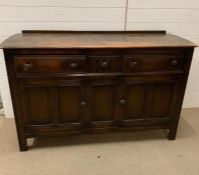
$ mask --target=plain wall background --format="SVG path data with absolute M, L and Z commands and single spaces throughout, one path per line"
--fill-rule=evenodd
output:
M 199 45 L 199 0 L 150 0 L 71 0 L 34 0 L 29 1 L 23 0 L 0 0 L 0 42 L 9 36 L 15 33 L 19 33 L 22 29 L 75 30 L 166 30 L 171 33 L 178 35 L 191 40 Z M 195 51 L 193 60 L 183 107 L 188 108 L 195 107 L 199 107 L 199 53 L 198 48 Z M 6 72 L 2 50 L 0 53 L 0 90 L 2 97 L 6 117 L 13 117 L 13 112 Z

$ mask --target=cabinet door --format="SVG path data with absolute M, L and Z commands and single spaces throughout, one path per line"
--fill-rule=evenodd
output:
M 160 122 L 168 121 L 174 114 L 176 100 L 178 92 L 178 80 L 166 77 L 168 78 L 152 79 L 154 78 L 136 80 L 134 79 L 123 79 L 123 94 L 120 99 L 121 110 L 122 110 L 121 120 L 128 125 L 129 124 L 146 124 L 147 122 L 152 124 L 154 121 L 154 124 Z M 148 121 L 145 123 L 142 121 Z
M 59 120 L 58 120 L 60 124 L 74 124 L 79 125 L 84 122 L 85 115 L 85 111 L 87 106 L 86 101 L 86 96 L 85 98 L 86 93 L 85 89 L 85 85 L 83 82 L 79 81 L 69 81 L 57 86 L 57 96 L 58 112 L 58 116 Z
M 22 104 L 24 117 L 27 125 L 36 127 L 43 126 L 47 127 L 53 125 L 67 129 L 79 129 L 84 122 L 84 114 L 85 86 L 82 80 L 59 80 L 43 79 L 41 80 L 25 80 L 20 83 L 21 89 Z
M 107 127 L 112 126 L 114 122 L 116 119 L 116 112 L 117 108 L 116 104 L 117 94 L 118 89 L 117 86 L 116 81 L 112 79 L 100 79 L 98 80 L 91 80 L 88 87 L 88 91 L 89 95 L 88 94 L 89 100 L 89 123 L 94 127 Z
M 52 100 L 50 87 L 42 84 L 41 85 L 37 84 L 30 84 L 23 82 L 24 83 L 20 83 L 21 95 L 21 102 L 22 104 L 24 121 L 26 121 L 26 124 L 29 125 L 42 125 L 51 124 L 52 122 L 52 111 L 53 109 Z
M 119 102 L 123 111 L 123 119 L 125 120 L 142 119 L 146 114 L 146 103 L 147 97 L 148 83 L 143 81 L 137 82 L 134 81 L 130 79 L 128 79 L 124 81 L 123 92 L 123 96 L 120 100 Z
M 172 81 L 163 81 L 155 82 L 152 84 L 151 91 L 150 108 L 149 107 L 148 117 L 151 118 L 171 118 L 172 116 L 173 109 L 175 102 L 176 96 L 178 92 L 177 89 L 177 84 L 176 82 L 171 80 Z

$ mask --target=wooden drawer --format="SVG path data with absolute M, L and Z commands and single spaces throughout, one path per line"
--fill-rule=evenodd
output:
M 91 55 L 93 56 L 89 56 L 89 72 L 99 73 L 120 72 L 122 69 L 122 61 L 121 56 L 117 55 Z
M 126 72 L 153 72 L 172 71 L 177 71 L 182 69 L 183 59 L 183 55 L 178 53 L 171 54 L 155 53 L 141 53 L 139 54 L 130 54 L 124 55 L 123 60 L 123 71 Z
M 44 73 L 65 73 L 63 72 L 70 73 L 82 73 L 86 72 L 86 56 L 82 55 L 21 55 L 19 56 L 15 56 L 14 59 L 14 63 L 16 72 L 19 73 L 31 74 L 31 73 L 35 74 Z

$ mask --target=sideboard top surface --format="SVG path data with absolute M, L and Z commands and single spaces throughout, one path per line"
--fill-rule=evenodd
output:
M 172 34 L 167 33 L 164 31 L 49 31 L 29 30 L 25 30 L 20 33 L 13 35 L 0 44 L 0 48 L 5 49 L 26 49 L 24 48 L 31 49 L 72 49 L 91 48 L 89 49 L 102 48 L 144 48 L 167 47 L 171 48 L 182 47 L 196 47 L 197 45 L 190 41 Z

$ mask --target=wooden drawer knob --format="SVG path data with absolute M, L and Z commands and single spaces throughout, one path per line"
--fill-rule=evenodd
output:
M 121 105 L 123 105 L 127 102 L 123 99 L 121 99 L 120 102 Z
M 82 101 L 81 104 L 82 107 L 86 106 L 86 102 L 84 101 Z
M 173 66 L 176 66 L 178 63 L 178 61 L 176 60 L 172 60 L 170 64 Z
M 138 62 L 136 61 L 131 61 L 130 64 L 131 69 L 132 68 L 138 66 Z
M 79 66 L 78 63 L 71 63 L 70 66 L 73 70 L 74 69 L 78 67 Z
M 32 68 L 32 64 L 30 63 L 24 63 L 23 66 L 23 70 L 26 71 L 30 70 Z
M 107 61 L 103 61 L 101 64 L 102 67 L 105 68 L 108 66 L 108 62 Z

